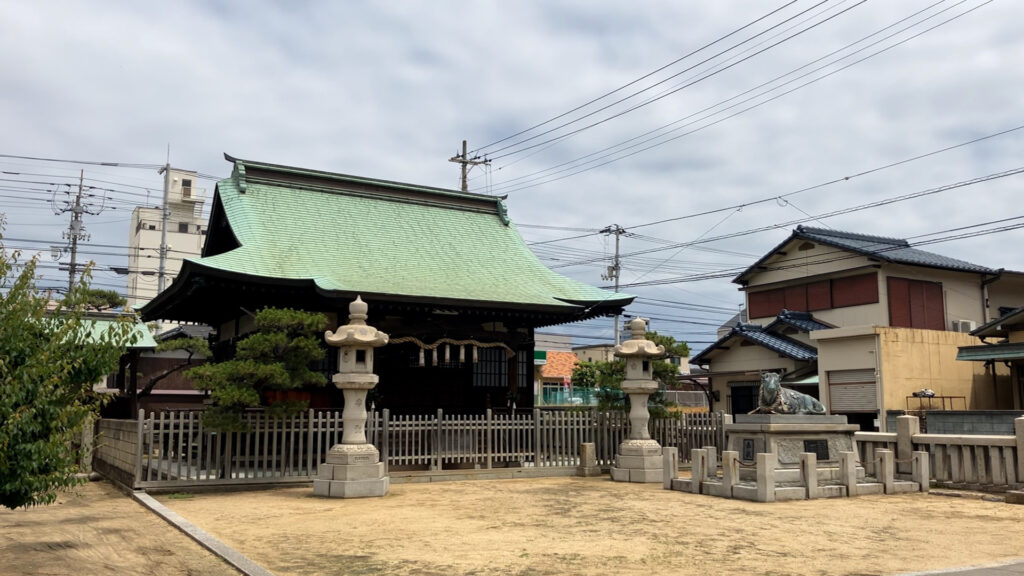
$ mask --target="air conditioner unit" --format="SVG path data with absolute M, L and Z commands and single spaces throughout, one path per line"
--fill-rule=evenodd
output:
M 952 320 L 952 330 L 957 332 L 968 333 L 976 329 L 976 323 L 971 320 Z

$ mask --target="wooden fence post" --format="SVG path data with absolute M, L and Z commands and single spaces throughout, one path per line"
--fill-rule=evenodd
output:
M 311 407 L 308 411 L 307 430 L 306 453 L 307 451 L 306 475 L 311 477 L 315 474 L 313 472 L 314 456 L 314 427 L 313 423 L 314 411 Z
M 443 409 L 438 409 L 437 412 L 436 438 L 435 449 L 435 461 L 434 470 L 442 470 L 442 452 L 443 432 L 442 427 L 443 413 Z
M 492 410 L 491 408 L 486 408 L 486 436 L 485 440 L 486 460 L 486 469 L 492 469 L 493 451 L 493 433 Z
M 381 459 L 384 464 L 384 474 L 388 476 L 389 470 L 390 442 L 390 412 L 388 408 L 384 408 L 382 411 L 382 428 Z
M 542 464 L 541 432 L 541 414 L 539 409 L 535 408 L 533 411 L 534 427 L 534 466 L 539 468 Z

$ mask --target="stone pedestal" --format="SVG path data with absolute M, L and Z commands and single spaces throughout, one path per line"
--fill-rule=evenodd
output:
M 758 453 L 776 454 L 776 479 L 781 482 L 797 482 L 801 480 L 801 453 L 815 453 L 819 480 L 837 480 L 841 452 L 857 452 L 853 433 L 859 430 L 858 426 L 848 424 L 845 416 L 764 414 L 735 415 L 735 422 L 724 426 L 727 442 L 727 450 L 738 452 L 740 463 L 754 464 Z M 754 471 L 749 468 L 740 468 L 741 480 L 754 480 Z M 864 476 L 861 468 L 859 475 Z
M 314 496 L 346 498 L 377 497 L 386 495 L 389 489 L 389 477 L 385 475 L 384 463 L 379 461 L 379 453 L 372 444 L 340 444 L 334 446 L 329 452 L 324 463 L 320 465 L 317 476 L 313 481 Z
M 630 439 L 621 443 L 616 458 L 616 465 L 610 469 L 612 479 L 616 481 L 645 483 L 662 482 L 664 473 L 663 464 L 662 447 L 654 439 L 638 440 Z

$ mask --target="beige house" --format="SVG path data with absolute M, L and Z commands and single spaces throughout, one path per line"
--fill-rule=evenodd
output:
M 781 371 L 785 385 L 812 390 L 833 414 L 843 414 L 866 429 L 885 429 L 885 411 L 927 408 L 913 393 L 927 388 L 936 394 L 926 401 L 933 407 L 949 409 L 988 409 L 1012 407 L 998 391 L 1009 386 L 1006 367 L 956 361 L 958 347 L 977 343 L 968 333 L 998 315 L 1000 307 L 1024 304 L 1024 275 L 992 269 L 911 247 L 905 240 L 834 231 L 800 226 L 784 241 L 733 280 L 745 291 L 749 324 L 738 324 L 693 360 L 710 368 L 713 392 L 720 398 L 715 407 L 737 413 L 746 409 L 762 370 Z M 801 311 L 821 327 L 785 325 L 783 318 Z M 793 358 L 793 350 L 779 346 L 783 337 L 805 346 L 815 353 Z M 764 326 L 762 343 L 748 337 L 755 327 Z

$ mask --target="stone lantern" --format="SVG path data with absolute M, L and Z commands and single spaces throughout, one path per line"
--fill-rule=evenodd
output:
M 349 306 L 349 323 L 338 328 L 335 332 L 327 331 L 324 336 L 328 344 L 339 347 L 338 358 L 338 371 L 332 378 L 334 385 L 343 391 L 344 401 L 342 442 L 331 448 L 313 483 L 314 495 L 318 496 L 348 498 L 382 496 L 389 491 L 389 478 L 384 473 L 384 463 L 379 461 L 379 451 L 366 441 L 365 426 L 367 418 L 366 405 L 366 393 L 378 383 L 379 377 L 373 373 L 373 348 L 387 344 L 389 336 L 366 324 L 368 306 L 358 297 Z
M 620 444 L 615 465 L 611 470 L 612 479 L 616 481 L 641 482 L 663 482 L 662 448 L 649 434 L 648 425 L 650 414 L 648 408 L 648 397 L 659 387 L 653 376 L 652 361 L 665 355 L 665 348 L 646 339 L 646 322 L 639 317 L 629 323 L 632 338 L 615 347 L 615 356 L 625 359 L 626 366 L 625 377 L 621 387 L 630 399 L 630 437 Z

